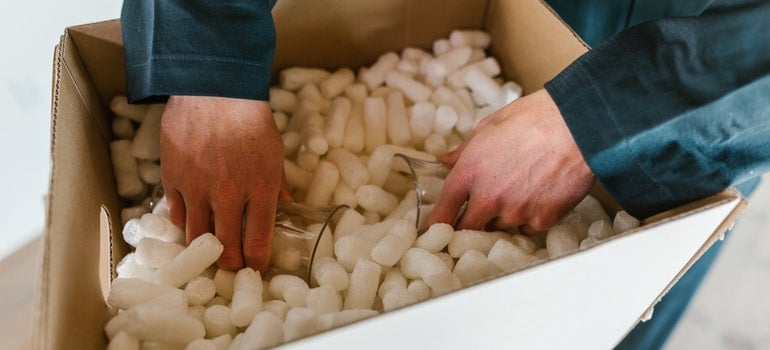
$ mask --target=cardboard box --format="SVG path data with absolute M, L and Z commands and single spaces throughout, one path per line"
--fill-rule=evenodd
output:
M 306 348 L 414 348 L 422 346 L 460 348 L 608 348 L 616 344 L 680 274 L 718 238 L 745 204 L 734 191 L 728 191 L 648 220 L 644 227 L 611 239 L 599 246 L 406 308 L 290 344 Z M 68 27 L 54 53 L 52 114 L 52 162 L 43 269 L 36 329 L 36 347 L 48 349 L 72 348 L 93 350 L 107 345 L 102 328 L 113 313 L 105 303 L 116 263 L 129 251 L 120 234 L 120 210 L 124 204 L 116 192 L 110 160 L 111 117 L 106 107 L 112 95 L 125 92 L 121 33 L 118 20 Z M 313 1 L 281 0 L 274 9 L 279 41 L 275 70 L 295 65 L 328 68 L 369 65 L 382 53 L 410 45 L 428 48 L 434 39 L 447 36 L 452 29 L 483 28 L 493 36 L 492 52 L 500 61 L 505 76 L 522 84 L 526 92 L 535 91 L 588 48 L 544 4 L 536 0 L 420 0 L 392 0 L 371 2 L 318 0 Z

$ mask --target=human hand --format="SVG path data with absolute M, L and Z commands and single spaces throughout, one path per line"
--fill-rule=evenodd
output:
M 587 194 L 594 180 L 594 175 L 584 160 L 556 105 L 545 90 L 539 90 L 504 107 L 482 121 L 462 144 L 454 151 L 442 156 L 441 161 L 453 166 L 445 180 L 443 188 L 429 219 L 429 223 L 452 223 L 464 202 L 468 200 L 468 205 L 456 224 L 458 229 L 507 229 L 518 227 L 525 233 L 533 233 L 547 229 L 555 224 Z
M 283 178 L 283 145 L 279 131 L 273 120 L 269 104 L 264 101 L 198 96 L 171 96 L 165 108 L 161 124 L 161 167 L 164 190 L 168 201 L 171 221 L 176 225 L 185 229 L 187 243 L 205 232 L 213 232 L 224 245 L 224 251 L 217 263 L 222 269 L 235 270 L 246 265 L 265 273 L 268 269 L 276 208 Z

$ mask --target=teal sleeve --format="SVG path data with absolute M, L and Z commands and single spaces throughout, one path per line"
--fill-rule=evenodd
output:
M 770 169 L 770 34 L 770 1 L 717 2 L 698 16 L 667 19 L 643 23 L 623 31 L 582 56 L 545 86 L 556 103 L 587 162 L 599 180 L 625 209 L 639 217 L 645 217 L 718 192 L 732 185 L 760 175 Z
M 261 0 L 124 0 L 121 21 L 125 51 L 127 92 L 131 102 L 145 102 L 165 99 L 168 95 L 184 95 L 215 96 L 264 100 L 268 98 L 270 75 L 275 45 L 275 33 L 271 12 L 273 1 Z

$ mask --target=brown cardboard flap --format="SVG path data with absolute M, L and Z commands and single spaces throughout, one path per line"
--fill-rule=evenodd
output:
M 68 348 L 72 344 L 79 344 L 76 348 L 101 348 L 106 344 L 102 329 L 109 316 L 109 311 L 104 300 L 99 275 L 100 252 L 110 247 L 102 247 L 99 232 L 99 215 L 101 203 L 115 211 L 119 210 L 120 204 L 115 189 L 108 144 L 111 138 L 106 115 L 70 36 L 65 34 L 62 38 L 55 57 L 52 105 L 51 170 L 42 280 L 41 286 L 38 348 Z
M 293 66 L 316 67 L 331 70 L 344 66 L 353 67 L 369 66 L 375 62 L 378 56 L 389 51 L 399 52 L 408 45 L 430 50 L 433 40 L 448 36 L 452 29 L 482 29 L 487 2 L 478 0 L 364 1 L 348 1 L 342 6 L 331 6 L 329 1 L 282 0 L 277 2 L 273 10 L 276 25 L 277 45 L 273 70 L 274 76 L 282 69 Z
M 119 19 L 67 28 L 67 32 L 79 52 L 87 53 L 79 56 L 92 83 L 95 87 L 102 105 L 109 106 L 110 99 L 117 94 L 126 94 L 123 48 Z
M 504 76 L 520 84 L 526 94 L 536 91 L 579 56 L 588 51 L 588 47 L 546 6 L 540 1 L 491 1 L 486 26 L 493 39 L 491 50 L 493 55 L 500 61 Z M 564 40 L 571 37 L 576 40 Z

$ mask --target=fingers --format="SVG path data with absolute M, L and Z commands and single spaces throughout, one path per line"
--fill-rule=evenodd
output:
M 538 233 L 541 232 L 533 228 L 532 226 L 528 225 L 520 225 L 518 228 L 519 232 L 526 235 L 533 235 Z
M 208 205 L 200 199 L 188 199 L 184 202 L 186 209 L 186 223 L 185 228 L 187 245 L 189 245 L 192 240 L 203 234 L 211 231 L 211 211 Z
M 466 209 L 460 217 L 455 225 L 456 229 L 467 229 L 482 230 L 494 219 L 497 214 L 497 210 L 486 200 L 471 196 Z
M 469 196 L 467 182 L 459 179 L 450 172 L 445 181 L 442 191 L 437 200 L 429 218 L 428 223 L 430 225 L 437 223 L 444 223 L 453 224 L 455 218 L 458 214 L 461 208 Z
M 515 213 L 509 212 L 505 212 L 498 214 L 501 216 L 494 218 L 487 223 L 484 230 L 491 231 L 508 231 L 514 228 L 520 228 L 526 226 L 532 230 L 527 232 L 537 233 L 530 226 L 526 225 L 522 225 L 522 221 L 519 216 Z
M 186 210 L 185 206 L 184 201 L 180 193 L 175 189 L 165 189 L 165 195 L 169 209 L 169 214 L 171 222 L 176 226 L 185 229 L 186 225 L 186 216 L 185 214 Z
M 265 197 L 249 201 L 246 206 L 245 215 L 245 232 L 243 238 L 243 256 L 246 265 L 260 271 L 264 275 L 267 271 L 269 265 L 273 233 L 275 215 L 276 201 Z
M 239 205 L 237 201 L 228 201 L 218 208 L 215 208 L 214 213 L 215 234 L 222 243 L 224 247 L 223 252 L 218 261 L 219 267 L 228 270 L 235 271 L 243 267 L 244 263 L 241 239 L 241 232 L 243 213 L 243 206 Z

